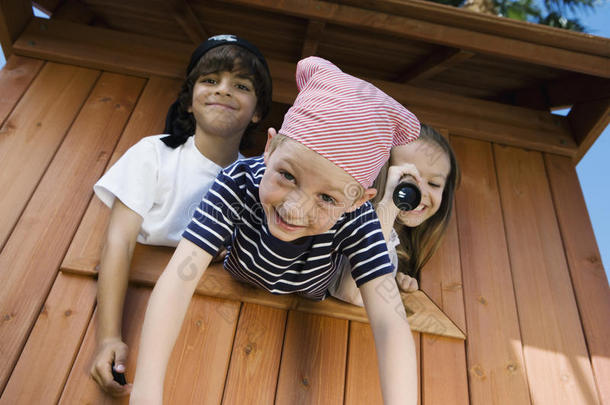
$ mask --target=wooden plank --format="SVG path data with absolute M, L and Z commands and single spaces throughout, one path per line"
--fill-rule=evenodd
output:
M 90 278 L 59 273 L 55 282 L 8 382 L 0 400 L 0 404 L 13 405 L 22 404 L 57 403 L 86 331 L 94 309 L 96 293 L 96 282 Z
M 599 55 L 610 55 L 609 42 L 607 38 L 547 26 L 540 24 L 533 24 L 508 18 L 488 14 L 468 12 L 456 7 L 443 5 L 434 2 L 411 0 L 377 0 L 373 2 L 366 0 L 348 0 L 349 4 L 367 9 L 372 9 L 390 14 L 400 15 L 417 19 L 430 21 L 435 23 L 488 33 L 496 36 L 513 38 L 541 44 Z
M 168 5 L 170 6 L 173 15 L 176 21 L 182 28 L 187 35 L 194 44 L 198 45 L 210 36 L 190 7 L 186 0 L 170 0 Z
M 0 340 L 3 346 L 0 356 L 0 386 L 4 387 L 29 332 L 55 278 L 56 272 L 90 198 L 92 185 L 101 173 L 143 86 L 143 80 L 135 78 L 105 73 L 100 78 L 34 193 L 9 239 L 0 255 L 0 295 L 2 323 L 0 323 Z
M 109 167 L 117 161 L 129 147 L 138 142 L 142 137 L 162 133 L 168 108 L 175 99 L 180 86 L 178 81 L 154 76 L 149 80 L 111 157 L 108 166 Z M 76 269 L 86 272 L 99 268 L 99 262 L 105 234 L 109 219 L 110 210 L 97 198 L 93 198 L 90 203 L 62 264 L 62 268 Z
M 231 354 L 240 307 L 240 302 L 198 296 L 194 296 L 184 321 L 181 333 L 176 343 L 169 363 L 165 382 L 163 402 L 169 404 L 193 404 L 197 403 L 214 404 L 221 404 Z
M 599 402 L 565 257 L 541 153 L 506 147 L 495 146 L 494 150 L 512 272 L 518 308 L 526 369 L 533 403 L 564 404 L 584 403 L 593 405 Z
M 216 263 L 207 269 L 196 289 L 197 294 L 264 305 L 280 309 L 291 310 L 334 317 L 342 319 L 356 320 L 362 322 L 368 322 L 368 317 L 364 308 L 355 306 L 333 298 L 328 298 L 321 302 L 311 300 L 294 295 L 274 295 L 254 286 L 236 281 L 231 275 L 222 268 L 222 264 Z M 409 322 L 412 330 L 464 339 L 464 333 L 421 291 L 408 294 L 402 293 L 401 297 L 405 306 Z M 154 285 L 170 259 L 173 249 L 169 248 L 136 244 L 129 277 L 132 282 L 150 286 Z M 95 276 L 98 270 L 90 266 L 96 261 L 80 260 L 76 259 L 70 261 L 79 265 L 84 264 L 88 266 L 61 267 L 63 271 Z
M 0 71 L 0 127 L 4 124 L 5 120 L 26 91 L 42 67 L 44 62 L 40 60 L 13 55 L 8 60 L 6 64 Z M 0 130 L 0 136 L 4 131 Z
M 549 46 L 528 41 L 496 36 L 477 31 L 449 26 L 397 15 L 389 14 L 326 1 L 312 0 L 287 0 L 280 3 L 272 0 L 229 0 L 230 3 L 253 7 L 284 14 L 310 19 L 317 19 L 330 23 L 349 26 L 397 35 L 402 37 L 440 45 L 458 48 L 477 53 L 493 55 L 529 63 L 588 74 L 595 76 L 610 78 L 610 66 L 607 56 L 600 56 Z M 608 41 L 606 51 L 610 50 L 610 41 Z
M 279 374 L 277 392 L 275 401 L 279 404 L 343 404 L 346 362 L 348 327 L 348 321 L 291 311 L 288 316 L 286 331 Z
M 15 53 L 25 56 L 29 56 L 87 67 L 97 67 L 98 69 L 147 77 L 154 75 L 183 79 L 185 67 L 188 63 L 192 48 L 190 44 L 164 40 L 147 36 L 132 34 L 125 34 L 109 29 L 82 25 L 67 21 L 42 19 L 34 17 L 30 23 L 14 44 Z
M 446 48 L 433 53 L 421 60 L 415 63 L 399 76 L 396 81 L 403 83 L 413 83 L 430 78 L 474 56 L 475 53 L 453 48 Z
M 356 405 L 360 404 L 365 405 L 383 404 L 378 368 L 377 358 L 373 335 L 370 325 L 355 321 L 351 321 L 349 331 L 348 360 L 347 359 L 345 390 L 345 404 Z M 412 332 L 413 337 L 415 344 L 418 369 L 418 376 L 421 376 L 420 363 L 421 358 L 420 353 L 420 333 Z M 418 394 L 418 403 L 422 403 L 421 391 Z M 418 390 L 422 385 L 418 384 Z M 421 381 L 420 377 L 417 378 Z
M 610 122 L 610 96 L 608 98 L 586 102 L 575 104 L 568 115 L 568 117 L 575 139 L 579 146 L 575 161 L 579 161 L 586 153 Z
M 421 345 L 422 369 L 421 375 L 422 395 L 426 405 L 444 404 L 465 405 L 469 404 L 467 369 L 465 346 L 465 342 L 459 340 L 442 338 L 422 333 Z M 466 326 L 458 234 L 455 213 L 446 231 L 442 244 L 423 270 L 421 276 L 421 289 L 427 293 L 434 302 L 442 308 L 443 312 L 453 320 L 462 330 L 466 330 Z
M 310 20 L 308 23 L 304 41 L 301 53 L 301 58 L 305 58 L 311 56 L 316 55 L 320 38 L 322 37 L 326 25 L 324 22 L 316 20 Z
M 610 290 L 582 193 L 573 162 L 567 158 L 549 154 L 545 154 L 544 158 L 559 226 L 582 324 L 597 386 L 602 404 L 610 404 L 610 337 Z
M 505 236 L 492 151 L 489 143 L 452 136 L 451 142 L 462 171 L 462 183 L 456 194 L 456 211 L 461 260 L 466 321 L 468 327 L 467 354 L 469 373 L 470 402 L 474 405 L 495 403 L 514 404 L 529 404 L 530 400 L 526 378 L 519 324 Z
M 186 404 L 191 403 L 220 403 L 239 308 L 240 303 L 195 296 L 190 305 L 179 336 L 170 359 L 164 387 L 164 403 Z M 103 393 L 88 373 L 95 351 L 95 338 L 97 319 L 94 315 L 61 397 L 59 404 L 128 404 L 128 397 L 117 400 Z M 123 337 L 130 350 L 126 368 L 126 380 L 133 383 L 142 325 L 150 292 L 148 288 L 130 287 L 126 296 L 125 311 L 123 319 Z
M 577 146 L 572 137 L 567 118 L 556 116 L 547 112 L 482 100 L 380 80 L 371 80 L 371 82 L 402 103 L 406 105 L 424 121 L 434 126 L 447 128 L 456 134 L 516 146 L 571 156 L 575 155 Z M 102 28 L 77 25 L 65 21 L 41 20 L 35 19 L 15 43 L 16 53 L 85 66 L 94 66 L 101 69 L 144 76 L 158 75 L 182 79 L 184 66 L 191 52 L 190 46 L 180 43 L 131 34 L 126 34 Z M 294 77 L 296 64 L 268 59 L 274 85 L 273 99 L 278 103 L 292 104 L 297 92 Z
M 95 13 L 84 4 L 78 0 L 64 0 L 62 3 L 52 14 L 53 19 L 60 19 L 88 25 L 92 25 L 96 19 Z
M 6 61 L 14 53 L 13 48 L 13 43 L 21 33 L 29 22 L 33 17 L 31 2 L 27 0 L 0 0 L 0 42 Z
M 277 385 L 282 346 L 285 331 L 287 311 L 259 305 L 244 303 L 242 307 L 233 348 L 229 370 L 224 390 L 223 404 L 243 404 L 247 403 L 262 404 L 270 404 L 274 402 Z
M 3 214 L 0 218 L 0 248 L 4 245 L 48 166 L 55 154 L 97 79 L 99 72 L 72 66 L 47 63 L 30 87 L 0 130 L 0 187 L 5 193 L 0 203 L 0 210 Z M 29 157 L 24 162 L 24 156 Z

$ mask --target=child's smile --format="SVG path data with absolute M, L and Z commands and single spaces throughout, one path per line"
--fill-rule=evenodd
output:
M 255 111 L 257 103 L 257 99 L 251 79 L 240 71 L 221 71 L 200 76 L 194 86 L 192 104 L 190 110 L 195 117 L 197 124 L 196 131 L 205 133 L 209 135 L 217 135 L 230 136 L 236 134 L 240 136 L 251 122 L 257 122 L 259 118 Z
M 324 233 L 330 229 L 344 213 L 360 206 L 367 199 L 360 201 L 345 195 L 345 191 L 354 187 L 355 180 L 343 170 L 322 156 L 299 143 L 287 138 L 270 153 L 265 152 L 266 171 L 261 181 L 259 193 L 269 229 L 274 236 L 284 241 L 292 241 L 301 237 Z

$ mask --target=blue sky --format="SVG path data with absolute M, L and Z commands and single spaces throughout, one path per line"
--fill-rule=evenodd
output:
M 608 201 L 610 201 L 610 147 L 610 125 L 597 140 L 577 166 L 577 171 L 585 198 L 606 273 L 610 280 L 610 218 Z M 592 34 L 610 38 L 610 0 L 600 0 L 600 4 L 596 8 L 594 13 L 588 12 L 579 13 L 578 16 L 583 24 L 587 27 L 587 31 Z M 0 51 L 0 67 L 5 65 L 4 55 Z

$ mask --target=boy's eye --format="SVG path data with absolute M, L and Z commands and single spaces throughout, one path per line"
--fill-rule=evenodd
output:
M 335 204 L 335 199 L 332 197 L 326 194 L 321 194 L 320 197 L 322 200 L 323 201 L 330 204 Z
M 292 182 L 293 181 L 295 180 L 294 176 L 291 174 L 285 171 L 280 171 L 280 175 L 285 179 Z

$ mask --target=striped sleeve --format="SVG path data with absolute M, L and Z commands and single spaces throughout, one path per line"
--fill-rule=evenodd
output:
M 228 175 L 222 170 L 209 190 L 200 203 L 182 236 L 195 244 L 213 256 L 217 254 L 223 246 L 227 244 L 233 232 L 235 221 L 240 221 L 243 204 L 239 194 L 239 188 L 234 179 Z
M 394 268 L 390 258 L 379 220 L 374 210 L 371 205 L 367 203 L 357 211 L 358 215 L 345 227 L 340 232 L 345 238 L 341 245 L 341 252 L 349 259 L 352 270 L 352 276 L 358 287 L 371 280 L 385 274 L 392 273 Z

